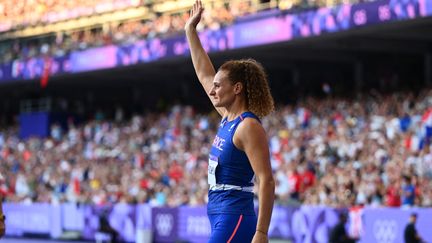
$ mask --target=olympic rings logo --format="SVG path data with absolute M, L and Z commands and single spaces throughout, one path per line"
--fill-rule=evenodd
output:
M 158 232 L 160 236 L 168 236 L 170 235 L 173 228 L 174 219 L 172 214 L 157 214 L 155 220 L 156 226 L 157 232 Z
M 394 220 L 376 220 L 373 226 L 373 230 L 374 236 L 378 243 L 393 243 L 395 240 L 397 235 L 396 235 L 398 231 L 398 226 L 396 221 Z

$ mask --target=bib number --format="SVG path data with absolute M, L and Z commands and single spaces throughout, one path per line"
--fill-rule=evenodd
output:
M 216 185 L 216 171 L 218 164 L 218 159 L 216 156 L 210 155 L 208 167 L 208 184 L 211 185 Z

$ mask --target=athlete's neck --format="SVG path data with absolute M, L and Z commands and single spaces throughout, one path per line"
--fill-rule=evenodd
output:
M 226 116 L 228 121 L 231 121 L 235 119 L 243 113 L 247 111 L 248 112 L 246 99 L 245 99 L 240 95 L 236 97 L 236 98 L 230 105 L 225 107 L 227 112 L 226 111 Z
M 243 107 L 239 107 L 239 109 L 235 109 L 227 110 L 227 120 L 230 121 L 231 121 L 235 119 L 242 114 L 247 111 L 247 109 Z

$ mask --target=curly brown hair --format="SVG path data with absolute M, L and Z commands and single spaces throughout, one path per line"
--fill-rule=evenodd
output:
M 247 109 L 261 118 L 271 113 L 274 109 L 274 101 L 270 91 L 266 74 L 262 65 L 254 59 L 231 60 L 224 63 L 218 70 L 223 70 L 228 72 L 228 79 L 234 84 L 238 82 L 241 82 L 245 88 L 245 93 Z

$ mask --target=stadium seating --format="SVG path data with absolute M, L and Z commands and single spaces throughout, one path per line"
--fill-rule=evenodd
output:
M 160 1 L 122 0 L 64 1 L 27 1 L 23 0 L 16 3 L 8 2 L 0 3 L 0 63 L 7 63 L 17 59 L 23 59 L 46 55 L 57 57 L 74 50 L 80 50 L 112 44 L 129 44 L 141 39 L 151 38 L 157 36 L 177 35 L 183 31 L 183 27 L 188 15 L 188 8 L 190 4 L 184 1 Z M 286 11 L 290 9 L 298 9 L 303 10 L 320 6 L 330 6 L 347 2 L 354 3 L 359 1 L 353 0 L 343 2 L 335 1 L 320 1 L 276 0 L 260 2 L 256 0 L 242 1 L 230 1 L 218 0 L 216 1 L 208 1 L 206 7 L 208 11 L 203 17 L 201 28 L 218 29 L 233 22 L 237 18 L 264 10 L 275 9 Z
M 70 123 L 67 131 L 56 125 L 51 127 L 50 137 L 43 139 L 33 138 L 22 141 L 12 128 L 0 132 L 0 167 L 4 177 L 0 184 L 1 193 L 10 201 L 59 202 L 66 201 L 99 204 L 122 202 L 139 203 L 146 202 L 156 206 L 203 205 L 206 201 L 207 186 L 206 179 L 208 149 L 219 119 L 211 114 L 195 114 L 191 106 L 174 106 L 168 113 L 138 115 L 129 120 L 111 121 L 101 118 L 76 126 Z M 366 96 L 360 99 L 349 100 L 330 98 L 322 99 L 310 98 L 293 105 L 284 106 L 262 121 L 268 131 L 272 156 L 271 160 L 277 182 L 276 194 L 278 203 L 285 204 L 304 203 L 314 205 L 348 206 L 353 205 L 432 206 L 431 186 L 432 162 L 429 147 L 431 115 L 428 92 L 421 93 L 415 100 L 410 94 L 398 93 L 388 96 Z M 408 198 L 404 191 L 414 191 Z M 416 105 L 407 106 L 408 99 Z

